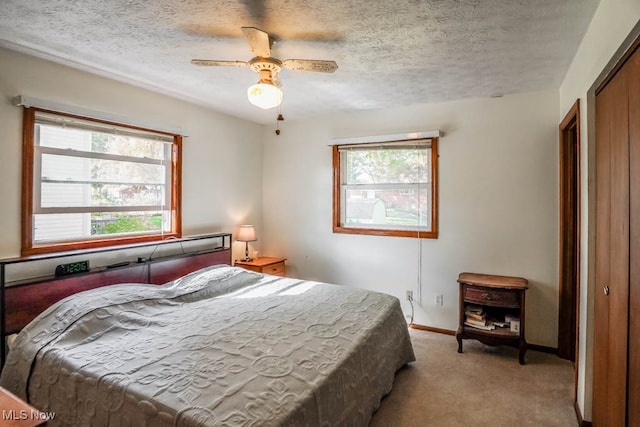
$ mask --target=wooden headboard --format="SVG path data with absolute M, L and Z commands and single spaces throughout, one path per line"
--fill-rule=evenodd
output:
M 6 353 L 6 336 L 18 332 L 37 316 L 58 301 L 76 293 L 105 286 L 116 284 L 136 283 L 161 284 L 171 281 L 202 268 L 219 264 L 231 264 L 231 247 L 223 242 L 223 246 L 212 249 L 164 257 L 148 261 L 128 263 L 112 268 L 105 267 L 92 269 L 88 272 L 69 276 L 49 277 L 31 280 L 8 286 L 4 284 L 5 265 L 2 266 L 2 280 L 0 292 L 0 331 L 1 335 L 0 348 L 1 363 L 3 366 Z
M 5 323 L 3 334 L 6 335 L 18 332 L 39 314 L 56 302 L 68 296 L 87 290 L 115 284 L 130 283 L 139 283 L 162 284 L 183 276 L 191 272 L 211 265 L 231 263 L 231 253 L 230 249 L 219 251 L 165 258 L 146 263 L 133 263 L 125 266 L 114 268 L 108 268 L 77 275 L 51 278 L 29 283 L 5 287 Z

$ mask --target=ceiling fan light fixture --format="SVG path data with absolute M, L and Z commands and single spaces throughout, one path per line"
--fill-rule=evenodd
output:
M 249 102 L 254 105 L 263 109 L 268 109 L 276 107 L 280 105 L 283 99 L 283 93 L 279 88 L 269 83 L 260 82 L 253 85 L 248 88 L 247 94 Z
M 229 66 L 240 67 L 247 66 L 260 75 L 258 83 L 249 87 L 247 93 L 250 103 L 263 109 L 269 109 L 280 106 L 284 96 L 279 88 L 281 86 L 279 74 L 282 67 L 295 71 L 307 71 L 327 73 L 333 73 L 338 67 L 335 61 L 325 60 L 291 59 L 281 60 L 271 56 L 271 49 L 273 41 L 269 34 L 255 27 L 241 27 L 252 53 L 257 56 L 248 61 L 211 60 L 207 59 L 192 59 L 191 63 L 198 66 Z

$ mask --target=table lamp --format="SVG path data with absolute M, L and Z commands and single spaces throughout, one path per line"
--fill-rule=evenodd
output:
M 249 256 L 248 242 L 252 242 L 257 240 L 254 225 L 241 225 L 239 229 L 238 234 L 236 240 L 238 241 L 245 242 L 245 258 L 241 260 L 247 262 L 253 260 Z

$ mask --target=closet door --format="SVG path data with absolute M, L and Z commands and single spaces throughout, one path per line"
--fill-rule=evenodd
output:
M 630 59 L 627 64 L 629 75 L 629 126 L 630 180 L 630 258 L 632 262 L 630 263 L 629 324 L 628 401 L 627 405 L 628 411 L 628 426 L 640 426 L 640 49 L 638 49 Z
M 624 426 L 626 422 L 628 321 L 629 307 L 629 160 L 628 83 L 626 67 L 623 67 L 596 97 L 596 266 L 595 277 L 596 283 L 595 296 L 593 426 Z

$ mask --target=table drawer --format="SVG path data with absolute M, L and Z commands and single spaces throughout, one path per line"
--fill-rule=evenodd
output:
M 499 290 L 488 288 L 469 286 L 465 286 L 464 297 L 464 301 L 473 302 L 484 305 L 489 305 L 501 307 L 508 307 L 519 308 L 519 303 L 518 292 L 506 290 Z
M 285 265 L 284 260 L 283 262 L 279 262 L 274 264 L 267 265 L 262 268 L 262 272 L 267 274 L 279 276 L 285 276 Z

